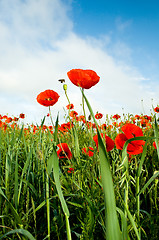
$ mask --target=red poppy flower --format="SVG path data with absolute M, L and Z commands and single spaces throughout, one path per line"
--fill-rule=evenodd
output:
M 129 123 L 122 126 L 121 131 L 122 129 L 123 133 L 117 135 L 116 139 L 115 137 L 115 142 L 117 149 L 121 149 L 122 150 L 126 141 L 129 139 L 136 137 L 143 136 L 143 134 L 142 129 L 134 124 Z M 142 153 L 143 149 L 143 145 L 145 144 L 145 141 L 141 140 L 136 140 L 129 143 L 127 149 L 127 153 L 131 155 L 136 155 Z
M 114 122 L 112 123 L 114 127 L 118 128 L 119 126 L 120 125 L 116 122 Z
M 65 132 L 69 130 L 70 130 L 70 129 L 72 125 L 73 124 L 69 122 L 67 123 L 60 124 L 62 125 L 59 127 L 59 131 Z
M 154 140 L 153 145 L 153 146 L 156 150 L 157 149 L 156 142 Z
M 69 113 L 70 117 L 75 117 L 79 114 L 75 111 L 72 111 Z
M 19 118 L 25 119 L 23 118 L 25 118 L 25 114 L 21 113 L 19 116 Z
M 95 71 L 91 70 L 74 69 L 73 69 L 68 72 L 67 73 L 68 77 L 73 84 L 79 87 L 79 86 L 85 89 L 88 89 L 95 85 L 99 82 L 100 78 Z
M 96 119 L 100 119 L 104 116 L 103 115 L 102 113 L 99 113 L 95 114 L 95 116 Z
M 104 130 L 106 130 L 106 126 L 107 127 L 105 123 L 101 125 L 101 129 Z
M 66 172 L 70 173 L 74 173 L 74 168 L 68 168 L 70 169 Z
M 110 151 L 114 148 L 114 144 L 115 145 L 113 140 L 105 134 L 106 149 L 108 153 Z M 98 137 L 96 134 L 93 138 L 93 139 L 95 142 L 98 149 Z M 101 137 L 103 138 L 103 133 L 101 133 Z
M 151 116 L 145 115 L 144 114 L 143 119 L 145 119 L 151 121 L 152 120 Z
M 85 116 L 84 115 L 80 115 L 78 118 L 78 121 L 83 121 L 83 123 L 87 122 L 85 120 Z
M 68 109 L 74 109 L 74 105 L 73 104 L 69 104 L 65 107 Z
M 149 122 L 147 119 L 141 119 L 140 123 L 142 127 L 146 127 Z
M 90 157 L 92 157 L 94 154 L 93 150 L 94 152 L 94 148 L 91 147 L 85 148 L 86 147 L 82 148 L 82 152 Z
M 135 115 L 135 118 L 139 120 L 141 118 L 140 115 Z
M 154 107 L 154 111 L 158 113 L 159 111 L 159 107 L 156 107 L 155 109 Z
M 153 145 L 153 146 L 156 150 L 157 149 L 156 142 L 154 140 Z M 158 143 L 159 145 L 159 140 Z
M 72 158 L 72 154 L 67 144 L 68 143 L 61 143 L 56 146 L 60 149 L 57 150 L 57 154 L 59 158 L 59 159 L 66 158 L 71 159 Z
M 42 105 L 47 107 L 48 106 L 52 106 L 57 102 L 59 97 L 60 97 L 55 91 L 51 90 L 45 90 L 45 91 L 40 93 L 37 97 L 37 102 Z
M 112 117 L 117 120 L 121 117 L 121 116 L 117 114 L 116 114 Z
M 8 123 L 12 122 L 13 119 L 10 117 L 8 117 L 5 122 Z
M 16 121 L 18 121 L 20 119 L 16 117 L 15 116 L 13 120 Z

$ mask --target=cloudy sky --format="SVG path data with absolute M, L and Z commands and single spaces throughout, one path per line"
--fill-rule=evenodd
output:
M 49 89 L 56 91 L 60 96 L 59 100 L 52 108 L 52 112 L 55 119 L 58 111 L 62 120 L 64 113 L 63 109 L 68 104 L 61 84 L 58 79 L 64 78 L 68 86 L 68 93 L 70 100 L 75 106 L 75 110 L 80 114 L 82 113 L 81 102 L 81 94 L 79 88 L 73 85 L 69 80 L 66 73 L 73 68 L 91 69 L 97 72 L 100 77 L 100 82 L 95 86 L 85 92 L 93 108 L 94 112 L 98 111 L 104 114 L 116 114 L 129 113 L 138 114 L 142 113 L 147 114 L 151 114 L 152 102 L 156 107 L 159 102 L 159 43 L 159 33 L 158 29 L 159 23 L 159 5 L 158 0 L 111 0 L 78 0 L 0 0 L 0 114 L 7 114 L 10 116 L 17 116 L 21 113 L 25 113 L 26 117 L 26 121 L 37 123 L 48 112 L 48 108 L 39 105 L 36 101 L 36 96 L 42 91 Z

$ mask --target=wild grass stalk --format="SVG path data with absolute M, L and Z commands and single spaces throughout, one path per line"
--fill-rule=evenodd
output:
M 103 185 L 104 197 L 105 195 L 104 201 L 105 199 L 106 220 L 105 225 L 106 223 L 106 238 L 109 240 L 113 239 L 120 240 L 121 238 L 121 234 L 116 209 L 116 205 L 112 177 L 110 167 L 110 165 L 107 152 L 101 136 L 100 132 L 98 128 L 98 125 L 94 116 L 93 110 L 92 109 L 83 91 L 82 90 L 82 94 L 84 98 L 91 115 L 96 125 L 98 137 L 99 151 L 100 164 L 102 181 Z

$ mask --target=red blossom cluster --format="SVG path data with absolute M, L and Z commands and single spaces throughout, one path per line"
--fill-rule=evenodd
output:
M 70 129 L 73 125 L 73 123 L 68 122 L 66 123 L 61 124 L 58 128 L 59 131 L 65 133 L 63 132 L 68 132 L 69 129 L 70 131 Z
M 144 128 L 152 128 L 151 121 L 152 121 L 152 117 L 147 115 L 135 115 L 136 120 L 137 120 L 139 125 Z
M 25 118 L 25 114 L 22 113 L 18 116 L 20 117 L 8 117 L 7 115 L 3 115 L 3 117 L 0 113 L 0 128 L 3 128 L 1 129 L 6 130 L 8 126 L 9 126 L 14 129 L 16 127 L 18 127 L 17 123 L 20 118 L 24 119 Z
M 84 147 L 83 149 L 82 147 L 82 152 L 90 157 L 92 157 L 94 154 L 94 148 L 92 147 Z

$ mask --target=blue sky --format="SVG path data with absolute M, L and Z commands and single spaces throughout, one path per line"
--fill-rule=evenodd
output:
M 88 91 L 86 91 L 87 96 L 95 112 L 99 111 L 104 114 L 129 113 L 138 114 L 142 113 L 147 114 L 151 114 L 152 104 L 152 99 L 155 107 L 159 102 L 159 71 L 158 67 L 159 57 L 159 33 L 158 29 L 159 23 L 159 4 L 157 0 L 108 1 L 72 0 L 0 0 L 0 113 L 17 116 L 21 112 L 26 113 L 26 121 L 38 122 L 43 116 L 47 114 L 48 109 L 40 105 L 36 101 L 36 97 L 38 93 L 47 89 L 51 89 L 59 93 L 60 97 L 58 103 L 53 108 L 54 118 L 59 110 L 63 121 L 64 109 L 67 103 L 62 87 L 58 81 L 59 78 L 65 78 L 68 85 L 68 92 L 71 102 L 75 104 L 75 109 L 82 115 L 80 91 L 76 86 L 72 85 L 67 77 L 67 71 L 74 68 L 91 69 L 97 72 L 100 77 L 100 82 Z
M 137 67 L 145 74 L 149 77 L 153 75 L 155 80 L 159 79 L 158 63 L 159 61 L 159 43 L 158 45 L 159 37 L 159 4 L 158 0 L 120 0 L 122 1 L 117 0 L 107 1 L 99 0 L 92 1 L 88 0 L 84 1 L 84 0 L 79 1 L 75 0 L 72 4 L 72 10 L 70 15 L 74 22 L 74 29 L 76 33 L 85 36 L 90 36 L 101 37 L 105 34 L 109 36 L 111 41 L 106 45 L 106 49 L 110 55 L 118 57 L 124 59 L 124 56 L 117 56 L 113 49 L 114 44 L 121 42 L 126 45 L 130 49 L 131 53 L 129 58 L 125 59 L 126 61 L 130 61 L 130 63 Z

